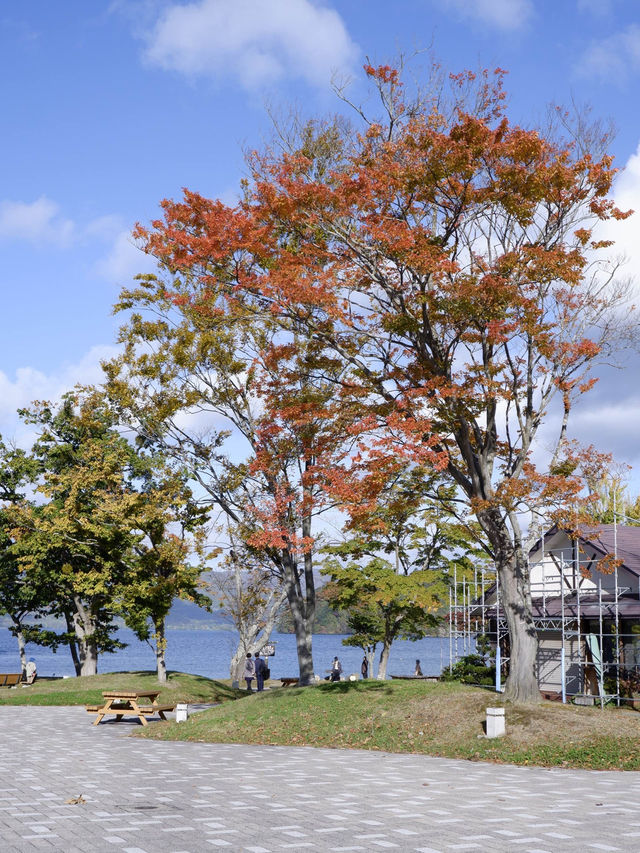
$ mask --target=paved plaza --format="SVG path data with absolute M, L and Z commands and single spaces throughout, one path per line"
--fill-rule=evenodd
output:
M 154 742 L 127 737 L 137 722 L 108 722 L 94 728 L 84 708 L 0 707 L 0 750 L 2 773 L 0 788 L 0 851 L 65 851 L 69 853 L 191 853 L 219 850 L 271 853 L 278 851 L 436 851 L 515 851 L 531 853 L 558 851 L 640 851 L 640 773 L 596 772 L 509 767 L 417 756 L 341 750 Z M 81 797 L 85 802 L 66 802 Z

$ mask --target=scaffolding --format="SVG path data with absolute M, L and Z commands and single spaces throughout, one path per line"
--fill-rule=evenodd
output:
M 584 704 L 598 704 L 603 708 L 609 701 L 619 705 L 634 701 L 632 694 L 640 691 L 640 577 L 634 588 L 620 585 L 618 563 L 618 519 L 610 526 L 613 537 L 612 545 L 613 571 L 609 576 L 593 570 L 598 557 L 581 549 L 578 541 L 572 542 L 570 555 L 567 547 L 546 549 L 546 538 L 542 537 L 537 559 L 530 561 L 530 582 L 533 618 L 539 641 L 537 675 L 541 691 L 547 698 Z M 498 575 L 494 569 L 486 568 L 475 572 L 473 578 L 453 576 L 449 598 L 449 671 L 461 657 L 490 648 L 496 666 L 495 689 L 501 692 L 509 662 L 509 634 L 502 601 Z M 638 521 L 623 519 L 624 523 L 632 522 L 637 528 Z

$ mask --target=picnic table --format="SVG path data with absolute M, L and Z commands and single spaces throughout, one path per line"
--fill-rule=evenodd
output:
M 18 673 L 0 673 L 0 687 L 14 687 L 21 683 L 23 678 L 22 672 Z
M 115 691 L 103 691 L 104 705 L 86 705 L 87 712 L 96 714 L 96 719 L 92 725 L 98 725 L 106 715 L 116 715 L 116 722 L 127 716 L 136 716 L 142 725 L 147 725 L 148 718 L 158 714 L 162 720 L 166 720 L 165 712 L 174 710 L 175 704 L 168 704 L 160 705 L 157 701 L 160 691 L 155 690 L 149 691 L 113 690 Z

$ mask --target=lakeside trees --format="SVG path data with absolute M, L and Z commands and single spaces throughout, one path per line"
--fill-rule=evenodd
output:
M 234 209 L 186 190 L 182 201 L 163 201 L 163 218 L 136 232 L 143 246 L 175 278 L 198 282 L 197 298 L 166 286 L 166 296 L 201 317 L 224 315 L 229 323 L 247 316 L 269 316 L 281 331 L 261 344 L 260 360 L 275 366 L 295 352 L 300 336 L 309 343 L 304 375 L 330 384 L 340 421 L 332 423 L 324 405 L 309 404 L 304 415 L 353 440 L 354 448 L 338 463 L 306 459 L 326 493 L 354 518 L 376 500 L 389 468 L 420 465 L 445 473 L 477 521 L 482 543 L 497 567 L 512 646 L 506 697 L 524 702 L 539 699 L 535 668 L 537 642 L 532 615 L 527 562 L 529 539 L 522 522 L 530 514 L 549 519 L 576 505 L 587 480 L 603 457 L 568 440 L 568 424 L 574 401 L 594 384 L 589 369 L 631 332 L 623 311 L 628 293 L 601 252 L 608 247 L 593 234 L 599 221 L 627 216 L 608 199 L 614 173 L 605 135 L 562 113 L 544 131 L 513 125 L 506 115 L 501 74 L 455 75 L 444 85 L 408 98 L 396 68 L 367 66 L 366 72 L 380 96 L 380 116 L 370 120 L 364 108 L 357 111 L 359 126 L 332 136 L 330 157 L 321 158 L 317 144 L 253 155 L 244 199 Z M 560 417 L 549 451 L 534 453 L 542 424 L 549 425 L 556 406 Z M 287 418 L 274 398 L 274 413 Z M 315 125 L 317 137 L 328 125 Z
M 501 72 L 455 75 L 409 97 L 397 68 L 367 66 L 366 72 L 379 98 L 378 117 L 357 107 L 353 127 L 343 120 L 313 121 L 280 138 L 281 145 L 251 156 L 242 198 L 234 208 L 185 190 L 182 201 L 162 201 L 163 217 L 135 233 L 160 270 L 124 291 L 116 310 L 131 312 L 121 334 L 124 354 L 105 366 L 110 403 L 71 401 L 57 413 L 37 406 L 30 417 L 45 430 L 35 449 L 41 479 L 36 486 L 49 502 L 20 504 L 15 545 L 30 576 L 53 582 L 80 670 L 95 668 L 98 645 L 110 642 L 111 620 L 118 606 L 144 636 L 148 617 L 161 650 L 167 600 L 155 591 L 193 594 L 193 575 L 182 573 L 185 543 L 168 528 L 173 522 L 194 533 L 197 517 L 188 494 L 147 502 L 151 516 L 142 518 L 139 447 L 154 448 L 181 478 L 197 484 L 207 508 L 223 512 L 260 586 L 265 569 L 287 600 L 296 636 L 301 684 L 313 677 L 311 638 L 316 607 L 314 566 L 319 546 L 318 514 L 336 509 L 345 521 L 347 565 L 330 565 L 342 601 L 360 601 L 387 654 L 394 627 L 416 633 L 423 611 L 437 608 L 436 547 L 400 543 L 416 517 L 432 506 L 436 533 L 458 524 L 496 565 L 510 637 L 511 656 L 507 698 L 536 701 L 536 641 L 526 557 L 536 531 L 529 518 L 579 524 L 584 488 L 599 479 L 604 457 L 569 440 L 572 405 L 593 385 L 592 367 L 632 334 L 625 303 L 627 293 L 595 232 L 600 221 L 625 218 L 608 197 L 614 173 L 605 134 L 561 112 L 542 130 L 513 125 L 506 114 Z M 439 550 L 444 563 L 453 560 L 456 545 L 450 541 Z M 137 584 L 152 604 L 145 609 L 130 591 Z M 126 422 L 139 442 L 128 442 L 117 428 Z M 255 643 L 260 619 L 245 624 Z M 389 489 L 404 482 L 401 501 Z M 266 597 L 255 595 L 254 607 L 268 604 Z M 406 613 L 392 609 L 403 600 Z
M 117 417 L 104 394 L 94 389 L 77 389 L 64 395 L 58 406 L 37 402 L 21 415 L 39 431 L 31 453 L 4 455 L 3 481 L 20 478 L 22 493 L 6 496 L 3 510 L 4 546 L 1 562 L 3 571 L 12 573 L 12 584 L 4 583 L 2 606 L 17 626 L 18 615 L 46 615 L 65 619 L 66 632 L 45 631 L 35 624 L 28 628 L 29 639 L 54 647 L 67 644 L 78 676 L 96 674 L 99 653 L 113 651 L 122 646 L 114 635 L 116 617 L 124 619 L 141 638 L 150 636 L 146 621 L 152 620 L 159 679 L 166 680 L 164 619 L 175 596 L 183 596 L 205 603 L 196 588 L 200 568 L 186 565 L 190 547 L 186 540 L 168 528 L 178 525 L 184 533 L 196 529 L 201 515 L 193 504 L 184 476 L 166 468 L 159 456 L 140 452 L 117 430 Z M 28 500 L 25 495 L 28 488 L 34 497 Z

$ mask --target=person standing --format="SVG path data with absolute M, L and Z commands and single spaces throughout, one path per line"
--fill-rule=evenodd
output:
M 245 663 L 243 676 L 246 682 L 247 688 L 247 692 L 252 692 L 252 683 L 255 673 L 255 669 L 253 660 L 250 653 L 247 653 Z
M 333 682 L 339 681 L 342 671 L 342 666 L 337 656 L 335 656 L 332 664 L 331 669 L 330 680 Z
M 37 672 L 36 663 L 34 658 L 29 658 L 24 675 L 24 679 L 27 684 L 31 684 L 35 681 Z
M 414 677 L 423 677 L 423 674 L 421 669 L 420 660 L 416 658 L 416 661 L 414 673 Z
M 260 657 L 260 653 L 256 652 L 254 656 L 255 657 L 254 666 L 256 679 L 257 689 L 258 692 L 262 692 L 264 688 L 264 679 L 266 668 L 266 662 Z
M 361 673 L 362 679 L 367 679 L 368 677 L 368 663 L 366 655 L 365 655 L 361 664 Z

